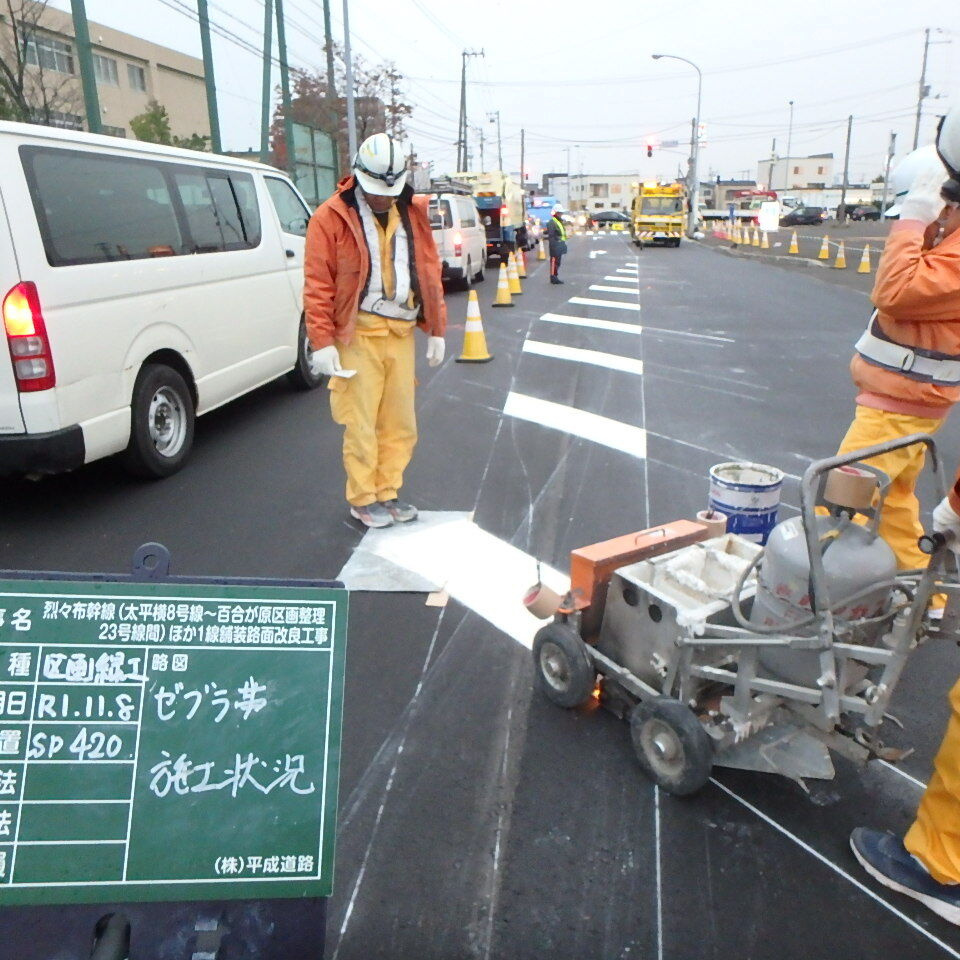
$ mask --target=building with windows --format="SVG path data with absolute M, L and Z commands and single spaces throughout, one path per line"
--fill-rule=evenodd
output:
M 605 175 L 571 174 L 569 178 L 565 174 L 550 174 L 547 178 L 548 193 L 558 197 L 561 203 L 571 211 L 586 211 L 592 213 L 609 210 L 626 212 L 630 209 L 632 185 L 640 180 L 639 174 L 621 174 Z
M 833 186 L 834 168 L 834 157 L 831 152 L 803 157 L 778 157 L 758 161 L 757 185 L 761 189 L 784 191 L 807 188 L 814 189 Z
M 194 133 L 210 135 L 202 60 L 90 21 L 89 27 L 103 132 L 114 136 L 131 137 L 130 119 L 145 111 L 149 101 L 155 99 L 167 109 L 173 136 L 188 137 Z M 79 67 L 71 14 L 49 7 L 44 9 L 35 29 L 19 23 L 27 75 L 25 84 L 28 100 L 38 120 L 66 128 L 82 129 L 86 127 Z M 0 15 L 0 57 L 7 63 L 16 63 L 12 27 L 9 15 Z

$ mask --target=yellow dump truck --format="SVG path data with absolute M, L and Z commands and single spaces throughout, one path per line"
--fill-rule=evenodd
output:
M 641 246 L 647 243 L 661 242 L 668 245 L 678 246 L 685 231 L 685 224 L 688 205 L 687 190 L 683 183 L 677 182 L 668 184 L 651 181 L 633 184 L 633 195 L 631 207 L 631 233 L 634 243 Z

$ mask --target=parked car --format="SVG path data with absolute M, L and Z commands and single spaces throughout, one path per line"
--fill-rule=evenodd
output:
M 825 218 L 826 211 L 822 207 L 803 206 L 792 209 L 780 218 L 780 226 L 786 227 L 804 225 L 816 225 L 821 223 Z
M 431 195 L 429 202 L 429 218 L 442 265 L 442 279 L 449 282 L 452 288 L 464 290 L 469 289 L 472 284 L 483 280 L 487 256 L 487 238 L 474 198 L 468 194 L 440 193 Z
M 849 213 L 849 218 L 854 221 L 880 221 L 880 211 L 878 207 L 873 205 L 861 205 L 851 209 Z
M 0 474 L 55 473 L 119 452 L 131 473 L 156 478 L 170 475 L 184 464 L 193 443 L 195 418 L 286 373 L 297 388 L 314 389 L 322 383 L 306 335 L 302 309 L 303 255 L 310 210 L 287 176 L 272 167 L 228 157 L 36 125 L 0 122 L 0 294 L 8 361 L 0 361 Z
M 593 224 L 604 223 L 630 223 L 630 216 L 621 211 L 611 210 L 601 211 L 589 215 Z

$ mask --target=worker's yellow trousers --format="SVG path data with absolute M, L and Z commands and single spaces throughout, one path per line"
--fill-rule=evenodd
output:
M 337 344 L 342 368 L 357 370 L 356 375 L 350 379 L 331 377 L 329 382 L 332 415 L 335 422 L 344 426 L 343 461 L 346 473 L 346 499 L 353 507 L 396 498 L 417 440 L 414 398 L 415 388 L 415 343 L 412 331 L 405 335 L 384 332 L 370 335 L 358 331 L 350 345 Z
M 886 473 L 891 481 L 881 515 L 878 533 L 895 552 L 899 570 L 925 568 L 930 558 L 920 551 L 917 543 L 924 531 L 919 518 L 919 504 L 915 492 L 916 480 L 924 464 L 925 446 L 918 444 L 864 461 Z M 915 433 L 934 433 L 943 425 L 943 420 L 893 413 L 858 405 L 853 422 L 840 445 L 838 455 L 905 437 Z
M 935 769 L 918 808 L 916 819 L 904 840 L 907 850 L 920 859 L 934 878 L 942 883 L 960 884 L 960 680 L 950 692 L 951 715 L 946 733 L 934 762 Z

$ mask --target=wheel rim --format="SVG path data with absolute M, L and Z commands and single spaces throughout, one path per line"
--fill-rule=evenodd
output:
M 182 449 L 186 440 L 188 421 L 187 414 L 182 399 L 172 388 L 164 386 L 157 389 L 150 403 L 148 414 L 148 429 L 151 441 L 158 454 L 168 458 L 176 456 Z
M 640 733 L 641 748 L 651 767 L 657 775 L 666 778 L 674 778 L 683 771 L 685 755 L 682 742 L 674 729 L 659 719 L 651 718 L 643 723 Z
M 321 376 L 320 364 L 311 345 L 308 337 L 304 334 L 302 345 L 303 354 L 307 369 L 311 377 L 316 378 Z
M 550 640 L 542 645 L 540 653 L 540 669 L 544 678 L 551 688 L 559 692 L 566 692 L 570 685 L 572 672 L 569 659 L 560 646 Z

